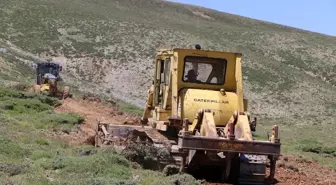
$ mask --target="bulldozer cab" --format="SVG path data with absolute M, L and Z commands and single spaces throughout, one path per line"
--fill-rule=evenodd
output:
M 48 62 L 44 62 L 42 63 L 38 63 L 37 65 L 36 72 L 37 84 L 41 86 L 42 80 L 46 74 L 50 74 L 54 76 L 57 80 L 59 77 L 59 72 L 62 71 L 62 66 L 59 65 L 59 64 Z
M 192 119 L 194 112 L 188 114 L 184 109 L 193 106 L 198 109 L 203 107 L 196 107 L 200 102 L 207 103 L 209 108 L 216 109 L 220 112 L 226 102 L 223 98 L 211 97 L 210 93 L 214 96 L 219 96 L 217 92 L 221 92 L 222 94 L 233 93 L 236 97 L 230 106 L 235 109 L 241 112 L 246 111 L 246 106 L 247 100 L 243 99 L 242 88 L 241 59 L 241 54 L 237 53 L 202 50 L 198 47 L 196 49 L 180 49 L 164 50 L 158 51 L 155 62 L 154 86 L 153 97 L 153 105 L 154 109 L 152 113 L 154 121 L 168 122 L 169 117 L 178 117 L 182 119 L 186 117 Z M 198 92 L 198 96 L 191 96 L 191 94 L 197 90 L 204 90 Z M 218 121 L 222 121 L 222 119 L 218 118 Z M 206 96 L 202 96 L 202 92 Z M 188 94 L 190 95 L 188 99 Z

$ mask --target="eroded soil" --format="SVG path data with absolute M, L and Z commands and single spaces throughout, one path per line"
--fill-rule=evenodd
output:
M 311 161 L 298 157 L 291 155 L 281 156 L 277 164 L 277 168 L 275 178 L 276 178 L 275 183 L 277 185 L 336 185 L 336 170 L 325 167 L 313 161 Z M 213 183 L 204 183 L 207 185 L 227 185 L 229 184 Z
M 69 98 L 64 100 L 63 99 L 63 104 L 55 109 L 56 112 L 61 113 L 75 113 L 79 114 L 84 117 L 85 120 L 84 123 L 79 126 L 79 128 L 65 136 L 63 134 L 58 136 L 58 138 L 65 139 L 72 145 L 91 144 L 95 145 L 94 144 L 94 137 L 96 133 L 97 126 L 99 121 L 104 123 L 119 124 L 135 125 L 140 123 L 140 118 L 136 116 L 121 112 L 117 107 L 112 107 L 108 106 L 101 102 L 99 98 L 87 100 L 80 98 L 73 99 Z

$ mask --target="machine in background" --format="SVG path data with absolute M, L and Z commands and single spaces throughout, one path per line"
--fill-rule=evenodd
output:
M 70 96 L 70 89 L 69 87 L 65 85 L 61 85 L 62 79 L 60 75 L 60 71 L 62 71 L 62 66 L 56 63 L 52 62 L 39 62 L 41 63 L 37 63 L 36 72 L 36 81 L 34 85 L 34 92 L 37 93 L 44 93 L 51 96 L 56 97 L 60 97 L 58 98 L 64 99 Z

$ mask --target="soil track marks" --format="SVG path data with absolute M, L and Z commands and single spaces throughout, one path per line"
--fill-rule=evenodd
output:
M 56 108 L 56 112 L 63 113 L 77 113 L 81 115 L 85 118 L 85 122 L 80 127 L 77 132 L 74 131 L 67 135 L 61 137 L 74 145 L 89 144 L 94 144 L 95 129 L 99 120 L 115 124 L 139 124 L 139 117 L 130 115 L 119 111 L 118 108 L 105 106 L 99 99 L 88 100 L 78 99 L 69 99 L 64 100 L 63 105 Z M 331 169 L 318 164 L 316 162 L 293 156 L 281 156 L 277 164 L 276 178 L 278 182 L 275 184 L 280 185 L 336 185 L 336 169 Z M 225 185 L 227 184 L 209 183 L 205 183 L 208 185 Z
M 288 184 L 299 185 L 309 184 L 312 185 L 336 185 L 336 169 L 327 168 L 313 161 L 308 160 L 291 155 L 280 158 L 282 159 L 277 164 L 278 169 L 276 173 L 276 177 L 279 182 L 278 185 L 290 185 Z
M 315 162 L 291 155 L 286 156 L 281 156 L 279 161 L 277 163 L 277 167 L 275 176 L 276 180 L 276 185 L 336 185 L 336 169 L 327 168 Z M 227 185 L 229 184 L 213 183 L 205 183 L 205 185 Z
M 81 125 L 77 131 L 71 132 L 66 138 L 62 137 L 64 139 L 68 140 L 70 144 L 75 145 L 90 144 L 94 145 L 94 137 L 96 133 L 96 128 L 99 121 L 106 123 L 135 125 L 140 123 L 140 117 L 121 112 L 117 107 L 110 107 L 101 102 L 99 98 L 96 98 L 92 100 L 84 100 L 81 98 L 73 99 L 69 98 L 64 100 L 62 105 L 56 108 L 55 111 L 59 113 L 75 113 L 79 114 L 84 117 L 84 124 Z

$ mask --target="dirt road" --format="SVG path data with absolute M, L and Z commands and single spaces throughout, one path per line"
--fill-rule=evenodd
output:
M 110 123 L 119 124 L 139 124 L 139 118 L 121 112 L 116 108 L 105 106 L 98 100 L 66 99 L 62 105 L 55 110 L 60 113 L 77 113 L 81 115 L 85 118 L 85 123 L 80 127 L 80 132 L 76 133 L 70 134 L 72 144 L 88 144 L 94 142 L 95 129 L 97 125 L 98 120 L 102 120 Z M 280 160 L 277 164 L 277 168 L 276 175 L 277 185 L 336 185 L 336 169 L 327 168 L 320 165 L 315 162 L 306 160 L 295 156 L 282 156 Z M 205 183 L 208 185 L 220 185 L 215 183 Z

